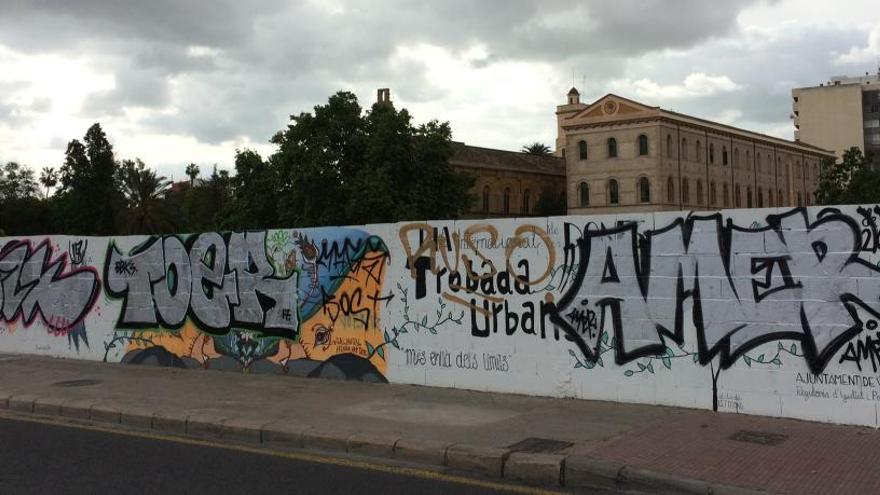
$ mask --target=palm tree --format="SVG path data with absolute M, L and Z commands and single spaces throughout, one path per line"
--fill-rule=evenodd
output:
M 162 200 L 170 185 L 170 181 L 165 176 L 158 176 L 155 171 L 148 169 L 141 159 L 135 161 L 125 160 L 121 165 L 119 171 L 119 181 L 128 205 L 127 211 L 129 215 L 125 228 L 132 233 L 159 233 L 170 228 L 171 223 L 163 207 Z
M 533 142 L 533 143 L 523 146 L 521 150 L 522 152 L 535 155 L 547 156 L 551 155 L 551 151 L 550 147 L 543 143 L 539 142 Z
M 200 170 L 199 166 L 194 163 L 190 163 L 186 168 L 185 172 L 188 177 L 189 175 L 190 181 L 190 186 L 194 188 L 194 179 L 199 176 Z
M 48 198 L 49 196 L 49 192 L 51 188 L 56 186 L 58 182 L 58 174 L 53 167 L 44 167 L 40 174 L 39 181 L 42 186 L 46 188 L 45 197 Z

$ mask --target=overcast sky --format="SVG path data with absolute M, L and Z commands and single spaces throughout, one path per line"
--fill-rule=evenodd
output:
M 611 92 L 647 103 L 791 139 L 790 88 L 818 84 L 833 75 L 875 73 L 880 59 L 880 11 L 876 1 L 622 0 L 613 1 L 523 0 L 364 1 L 322 0 L 297 2 L 277 0 L 0 0 L 0 162 L 15 160 L 36 168 L 61 165 L 67 141 L 81 137 L 92 122 L 100 122 L 114 143 L 118 158 L 140 158 L 166 175 L 181 179 L 185 163 L 197 162 L 206 173 L 213 163 L 229 168 L 236 148 L 251 147 L 266 156 L 274 150 L 267 140 L 295 114 L 308 110 L 342 88 L 356 93 L 366 108 L 374 101 L 377 87 L 391 87 L 394 104 L 410 109 L 417 121 L 450 120 L 455 139 L 476 145 L 515 150 L 536 139 L 552 145 L 555 138 L 555 107 L 574 84 L 587 102 Z

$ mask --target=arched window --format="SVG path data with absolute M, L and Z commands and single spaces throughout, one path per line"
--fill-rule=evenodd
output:
M 751 166 L 750 157 L 750 152 L 747 150 L 746 149 L 745 156 L 745 168 L 749 168 Z
M 619 188 L 617 180 L 611 178 L 608 183 L 609 203 L 612 204 L 619 204 Z
M 579 206 L 583 208 L 584 207 L 590 207 L 590 193 L 588 184 L 585 182 L 581 182 L 578 187 Z
M 710 190 L 709 194 L 710 198 L 710 205 L 714 206 L 715 205 L 717 204 L 717 195 L 716 184 L 713 180 L 710 184 Z
M 714 145 L 713 143 L 709 143 L 709 162 L 712 164 L 714 164 Z
M 741 192 L 740 187 L 737 183 L 735 186 L 735 192 L 734 203 L 736 208 L 742 207 L 741 206 Z
M 774 206 L 773 197 L 773 193 L 772 189 L 768 189 L 768 207 L 772 207 Z
M 696 196 L 697 204 L 702 205 L 703 205 L 703 188 L 702 181 L 698 179 L 696 183 Z
M 702 162 L 704 159 L 702 155 L 702 151 L 701 142 L 697 139 L 695 146 L 695 151 L 696 153 L 695 160 Z
M 607 140 L 608 157 L 611 158 L 617 157 L 617 144 L 616 139 L 612 137 Z
M 757 207 L 759 208 L 763 208 L 763 191 L 761 187 L 758 187 L 757 192 Z
M 675 203 L 674 186 L 674 179 L 670 176 L 667 180 L 667 203 Z
M 505 188 L 503 194 L 503 211 L 506 215 L 510 213 L 510 190 L 509 188 Z
M 753 207 L 753 202 L 752 191 L 750 186 L 747 186 L 747 196 L 746 194 L 747 201 L 747 205 L 748 209 Z
M 758 171 L 762 171 L 761 155 L 762 154 L 758 153 L 756 155 L 756 162 Z
M 728 151 L 725 145 L 722 148 L 722 165 L 727 167 L 728 163 Z
M 803 206 L 802 195 L 802 194 L 799 190 L 797 193 L 797 206 L 799 207 Z
M 588 156 L 588 149 L 587 142 L 584 140 L 580 140 L 578 144 L 579 152 L 579 159 L 582 160 L 587 160 Z
M 723 205 L 725 208 L 730 206 L 730 195 L 729 186 L 727 182 L 723 183 Z
M 682 158 L 686 160 L 689 158 L 688 148 L 687 147 L 687 142 L 686 138 L 682 138 L 681 143 L 681 150 Z
M 523 194 L 522 213 L 526 215 L 530 214 L 530 190 L 526 189 Z
M 777 192 L 777 206 L 784 206 L 787 201 L 784 197 L 781 189 L 780 188 Z
M 641 177 L 638 182 L 638 186 L 640 201 L 642 203 L 650 203 L 650 185 L 649 180 L 645 177 Z
M 648 137 L 642 133 L 638 138 L 639 154 L 641 156 L 648 155 Z
M 482 194 L 482 209 L 485 214 L 489 211 L 490 199 L 490 190 L 489 186 L 484 186 Z
M 682 201 L 685 205 L 689 203 L 689 188 L 688 179 L 683 177 L 682 182 L 681 189 Z
M 671 134 L 668 134 L 667 137 L 666 143 L 667 153 L 667 157 L 669 158 L 673 158 L 673 152 L 672 143 L 673 143 Z
M 565 158 L 566 154 L 566 149 L 564 148 L 563 147 L 561 151 L 562 153 L 562 157 Z

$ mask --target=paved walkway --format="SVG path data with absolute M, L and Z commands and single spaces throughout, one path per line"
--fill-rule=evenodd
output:
M 391 385 L 85 362 L 4 354 L 0 358 L 0 407 L 20 412 L 74 417 L 98 423 L 151 429 L 162 433 L 197 436 L 233 442 L 259 442 L 276 448 L 297 448 L 393 458 L 549 486 L 570 488 L 599 487 L 697 493 L 764 491 L 775 493 L 880 493 L 880 432 L 871 429 L 663 407 L 618 404 L 593 401 L 542 398 L 402 385 Z M 530 438 L 554 440 L 557 444 L 520 442 Z

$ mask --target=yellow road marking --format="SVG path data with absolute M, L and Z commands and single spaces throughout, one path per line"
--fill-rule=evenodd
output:
M 34 417 L 18 415 L 7 411 L 0 411 L 0 419 L 21 421 L 107 433 L 111 434 L 228 450 L 308 462 L 380 472 L 391 474 L 477 487 L 528 495 L 554 495 L 567 493 L 564 492 L 470 478 L 440 472 L 427 469 L 387 465 L 358 460 L 307 453 L 275 450 L 263 447 L 253 447 L 242 445 L 214 443 L 205 440 L 119 428 L 114 428 L 77 423 L 68 418 Z

